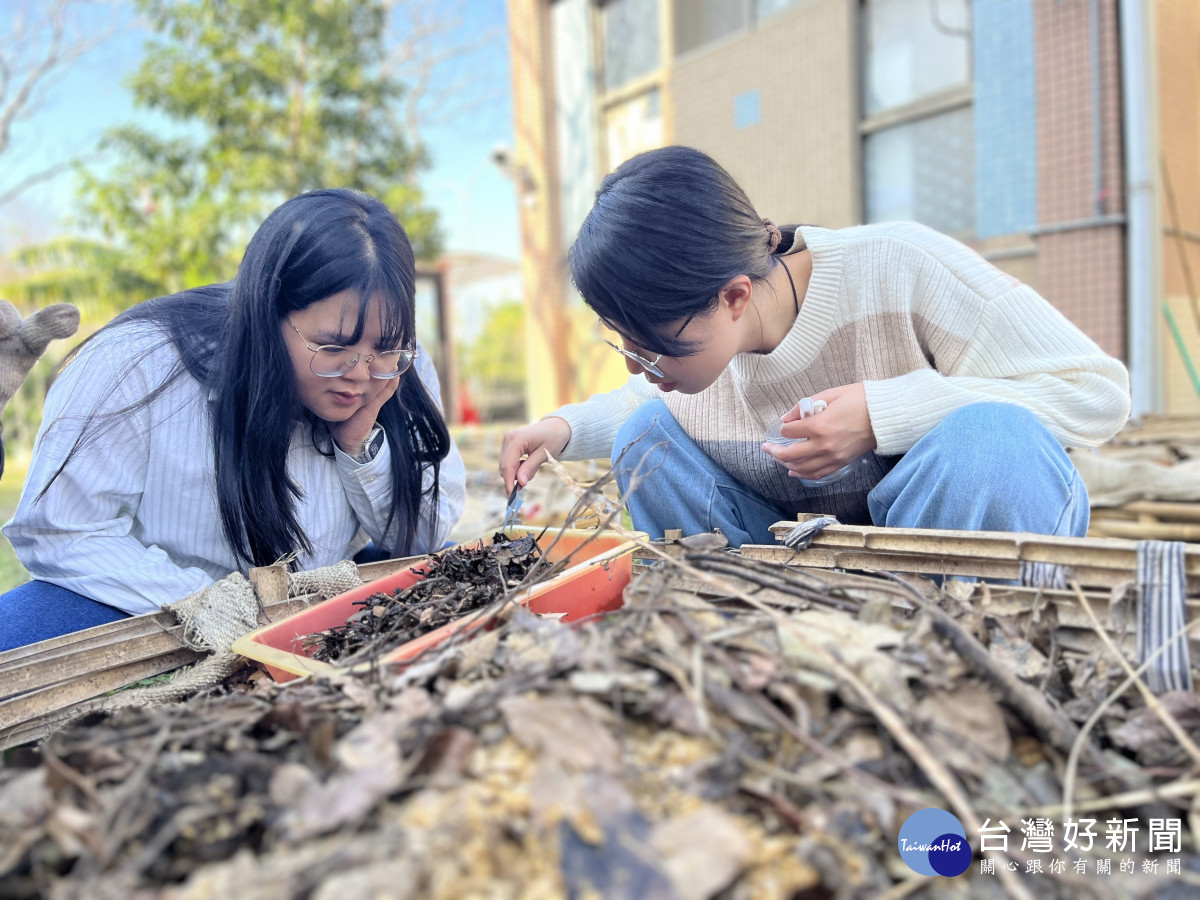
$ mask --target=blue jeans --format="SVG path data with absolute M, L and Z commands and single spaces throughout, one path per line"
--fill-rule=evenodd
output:
M 98 602 L 69 590 L 47 582 L 32 580 L 0 595 L 0 652 L 126 618 L 127 614 L 117 608 Z
M 1059 443 L 1030 411 L 1011 404 L 979 403 L 954 411 L 912 447 L 866 495 L 872 521 L 877 526 L 1040 533 L 1065 536 L 1084 536 L 1091 509 L 1083 480 Z M 720 529 L 734 548 L 744 543 L 774 544 L 769 526 L 803 512 L 823 512 L 819 509 L 785 509 L 747 488 L 707 456 L 683 430 L 660 399 L 640 406 L 620 428 L 613 449 L 613 463 L 625 451 L 616 475 L 635 527 L 658 539 L 671 527 L 692 534 Z M 641 479 L 631 494 L 628 489 L 635 469 Z

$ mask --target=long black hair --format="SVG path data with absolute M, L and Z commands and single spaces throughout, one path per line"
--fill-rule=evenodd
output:
M 380 201 L 349 189 L 316 190 L 290 199 L 271 213 L 251 239 L 234 280 L 145 301 L 116 317 L 104 330 L 135 322 L 158 325 L 178 351 L 181 359 L 164 383 L 135 403 L 105 415 L 122 416 L 155 400 L 185 371 L 199 382 L 209 397 L 217 497 L 225 539 L 236 556 L 251 565 L 267 565 L 312 547 L 298 520 L 294 504 L 304 490 L 287 475 L 286 459 L 297 421 L 307 423 L 314 446 L 327 455 L 334 452 L 328 426 L 302 406 L 293 368 L 279 325 L 285 315 L 349 289 L 361 298 L 351 344 L 361 341 L 369 298 L 382 297 L 383 340 L 390 345 L 415 346 L 415 263 L 408 237 L 391 211 Z M 449 432 L 436 404 L 412 368 L 402 376 L 398 390 L 382 407 L 377 417 L 391 448 L 392 503 L 382 548 L 399 556 L 412 552 L 422 500 L 422 478 L 427 469 L 433 472 L 428 501 L 436 512 L 440 464 L 450 450 Z M 86 427 L 58 471 L 63 469 L 85 440 L 98 436 Z
M 767 228 L 743 190 L 719 164 L 698 149 L 670 145 L 634 156 L 604 178 L 568 256 L 572 280 L 587 304 L 608 325 L 646 351 L 682 358 L 697 349 L 694 342 L 674 337 L 669 326 L 714 308 L 720 288 L 742 273 L 755 282 L 765 280 L 774 265 Z M 792 234 L 785 233 L 782 249 L 790 247 Z

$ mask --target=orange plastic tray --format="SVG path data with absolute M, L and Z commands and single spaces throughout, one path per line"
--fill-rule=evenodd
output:
M 549 529 L 539 543 L 548 550 L 545 557 L 553 563 L 570 556 L 574 564 L 554 578 L 525 592 L 514 599 L 537 614 L 559 614 L 569 622 L 617 609 L 623 605 L 623 592 L 632 575 L 632 553 L 636 544 L 613 532 Z M 285 682 L 304 675 L 352 671 L 348 668 L 309 658 L 303 643 L 308 636 L 342 625 L 362 607 L 355 604 L 376 593 L 391 593 L 415 584 L 424 574 L 419 563 L 413 567 L 366 584 L 243 636 L 233 643 L 234 652 L 259 662 L 276 682 Z M 395 648 L 381 658 L 382 664 L 406 662 L 461 633 L 469 633 L 492 623 L 492 618 L 471 614 Z M 541 529 L 520 527 L 508 530 L 511 536 L 540 533 Z M 363 670 L 379 663 L 368 662 L 352 668 Z M 560 533 L 557 544 L 549 546 Z

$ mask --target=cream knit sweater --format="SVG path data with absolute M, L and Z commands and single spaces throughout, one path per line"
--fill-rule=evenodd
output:
M 738 354 L 712 386 L 697 395 L 663 394 L 638 374 L 621 388 L 555 411 L 571 425 L 572 437 L 563 455 L 568 459 L 608 457 L 622 421 L 641 403 L 660 397 L 683 428 L 710 457 L 741 482 L 790 511 L 802 511 L 815 498 L 760 449 L 765 430 L 800 399 L 834 387 L 863 382 L 881 467 L 819 491 L 864 494 L 894 462 L 885 457 L 903 454 L 953 410 L 973 403 L 995 401 L 1017 404 L 1031 410 L 1064 446 L 1094 446 L 1110 438 L 1125 422 L 1130 408 L 1128 372 L 1032 289 L 999 270 L 961 243 L 916 223 L 892 223 L 833 230 L 804 226 L 799 231 L 812 254 L 812 275 L 794 326 L 771 354 Z M 863 520 L 844 508 L 844 521 Z

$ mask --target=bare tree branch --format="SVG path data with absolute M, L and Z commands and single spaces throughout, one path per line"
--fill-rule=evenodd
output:
M 98 154 L 90 154 L 83 158 L 66 160 L 24 177 L 15 184 L 0 192 L 0 207 L 17 198 L 22 192 L 36 184 L 50 180 L 63 172 L 72 168 L 76 163 L 95 158 Z
M 503 28 L 490 27 L 478 32 L 470 29 L 467 4 L 459 0 L 442 0 L 432 3 L 427 0 L 394 0 L 389 4 L 393 27 L 399 37 L 387 62 L 387 70 L 401 79 L 407 87 L 400 118 L 417 151 L 424 149 L 426 129 L 466 119 L 473 113 L 495 103 L 504 93 L 506 86 L 488 75 L 486 53 L 503 35 Z
M 82 21 L 82 10 L 108 4 L 81 0 L 52 0 L 48 3 L 31 2 L 13 16 L 11 30 L 0 38 L 0 156 L 11 149 L 14 122 L 32 117 L 44 105 L 48 91 L 76 61 L 113 37 L 118 29 L 115 8 L 113 16 L 104 27 L 94 28 Z M 0 194 L 0 203 L 8 202 L 30 186 L 45 181 L 71 166 L 71 162 L 60 162 L 26 177 Z

